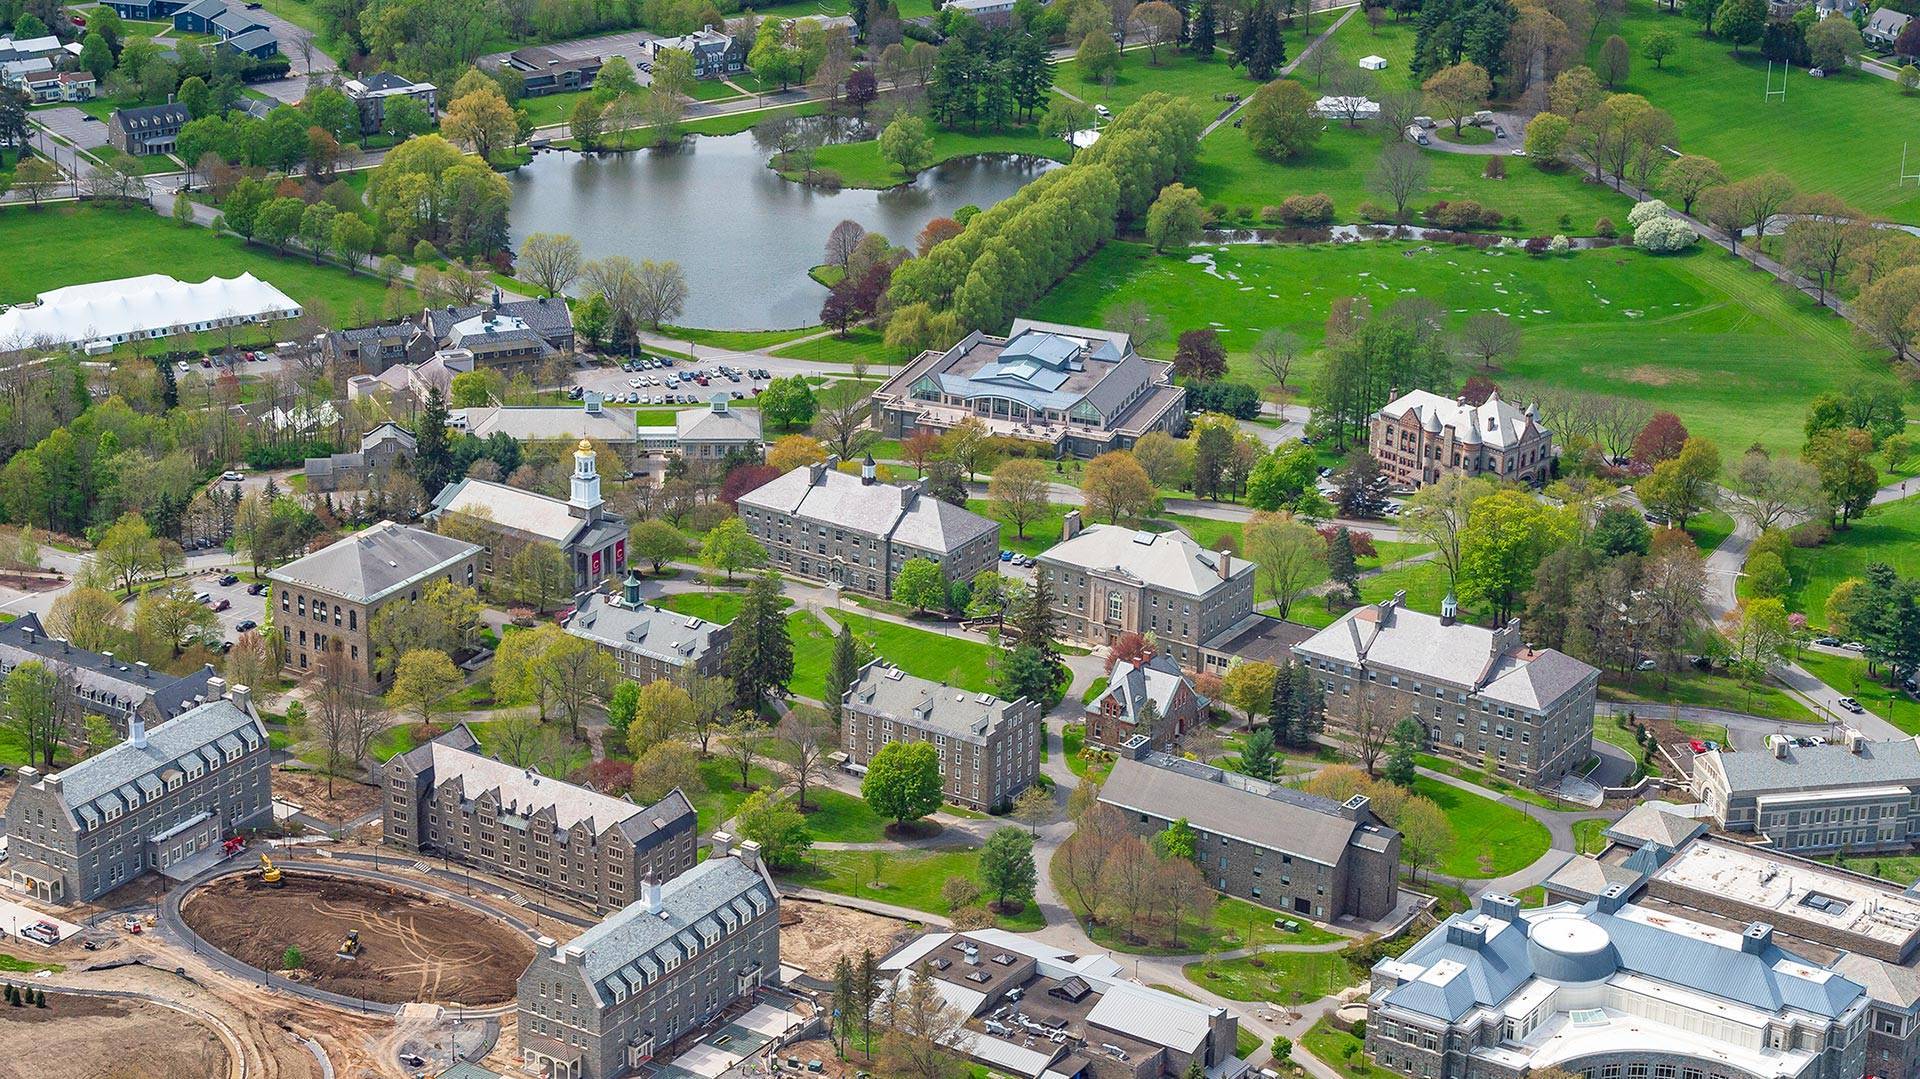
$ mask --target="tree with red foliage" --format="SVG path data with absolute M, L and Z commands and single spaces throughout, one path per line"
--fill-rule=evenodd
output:
M 1630 456 L 1638 469 L 1649 470 L 1660 463 L 1678 456 L 1689 436 L 1686 428 L 1677 416 L 1667 411 L 1660 411 L 1653 416 L 1634 439 Z
M 617 796 L 627 793 L 631 786 L 633 770 L 632 762 L 613 759 L 599 759 L 575 771 L 569 780 L 580 785 L 588 786 L 603 794 Z
M 754 490 L 780 475 L 778 470 L 768 465 L 759 463 L 746 463 L 735 466 L 727 473 L 722 484 L 721 499 L 730 508 L 734 508 L 739 497 Z
M 864 115 L 866 108 L 876 99 L 878 90 L 877 79 L 869 67 L 859 67 L 847 78 L 845 86 L 845 102 L 855 115 Z
M 859 275 L 858 279 L 853 281 L 843 280 L 842 285 L 851 289 L 850 297 L 855 309 L 862 318 L 877 312 L 881 300 L 890 287 L 892 274 L 896 263 L 885 259 L 876 262 Z
M 935 217 L 927 222 L 918 235 L 916 241 L 917 254 L 923 257 L 937 244 L 958 235 L 965 227 L 950 217 Z
M 1375 537 L 1370 531 L 1348 528 L 1349 542 L 1353 553 L 1356 558 L 1378 557 L 1379 552 L 1375 544 Z M 1334 536 L 1341 526 L 1333 524 L 1320 527 L 1317 531 L 1324 541 L 1331 544 Z
M 1177 374 L 1196 380 L 1211 381 L 1221 378 L 1226 373 L 1226 355 L 1217 333 L 1211 327 L 1183 332 L 1178 338 L 1173 368 Z
M 1498 386 L 1490 379 L 1478 373 L 1469 377 L 1463 386 L 1461 393 L 1468 403 L 1475 406 L 1483 405 L 1492 395 L 1498 392 Z
M 861 316 L 856 301 L 856 290 L 850 281 L 844 279 L 831 288 L 823 303 L 820 313 L 821 324 L 833 327 L 839 337 L 845 337 L 847 328 Z
M 1139 632 L 1127 632 L 1115 638 L 1106 661 L 1106 673 L 1110 676 L 1117 665 L 1124 662 L 1130 664 L 1142 662 L 1151 656 L 1155 651 L 1151 641 Z

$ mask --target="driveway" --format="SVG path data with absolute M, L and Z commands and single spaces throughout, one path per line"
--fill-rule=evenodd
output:
M 618 33 L 547 44 L 543 46 L 565 59 L 620 56 L 628 60 L 637 70 L 639 62 L 650 57 L 650 51 L 646 47 L 649 42 L 660 40 L 660 36 L 640 29 Z M 500 52 L 481 57 L 481 65 L 496 67 L 505 62 L 510 53 Z
M 62 106 L 53 108 L 33 110 L 29 115 L 32 120 L 42 125 L 62 139 L 85 150 L 91 150 L 106 145 L 108 141 L 108 123 L 95 120 L 77 108 Z
M 1523 146 L 1525 126 L 1528 118 L 1521 114 L 1496 111 L 1493 122 L 1506 132 L 1506 136 L 1484 144 L 1472 145 L 1451 142 L 1439 136 L 1440 129 L 1451 131 L 1451 122 L 1443 122 L 1433 131 L 1429 133 L 1430 142 L 1426 149 L 1455 154 L 1484 156 L 1507 155 Z

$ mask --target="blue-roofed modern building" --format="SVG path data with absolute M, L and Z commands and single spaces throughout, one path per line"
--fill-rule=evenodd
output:
M 677 1039 L 702 1027 L 736 1002 L 779 981 L 778 894 L 759 859 L 757 844 L 748 842 L 730 852 L 730 836 L 716 834 L 712 857 L 665 883 L 645 882 L 641 898 L 565 944 L 547 940 L 518 982 L 518 1026 L 522 1060 L 529 1070 L 554 1079 L 611 1079 L 665 1054 Z
M 1125 449 L 1151 430 L 1174 431 L 1184 415 L 1186 390 L 1172 383 L 1172 365 L 1139 356 L 1128 334 L 1019 319 L 1005 338 L 973 333 L 945 351 L 926 351 L 891 378 L 874 395 L 874 422 L 890 438 L 903 438 L 923 428 L 942 433 L 970 416 L 981 420 L 993 434 L 1047 444 L 1057 456 L 1091 457 L 1115 449 Z
M 1377 1064 L 1393 1073 L 1423 1079 L 1520 1079 L 1551 1066 L 1585 1079 L 1860 1079 L 1865 1073 L 1870 996 L 1860 983 L 1775 944 L 1773 926 L 1757 921 L 1733 930 L 1690 919 L 1671 910 L 1626 903 L 1619 888 L 1582 905 L 1567 903 L 1525 912 L 1512 896 L 1484 895 L 1476 910 L 1454 915 L 1401 956 L 1374 966 L 1366 1032 L 1367 1049 Z

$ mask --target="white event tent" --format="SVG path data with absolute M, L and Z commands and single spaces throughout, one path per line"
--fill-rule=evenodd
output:
M 298 317 L 302 312 L 300 305 L 273 286 L 246 272 L 234 278 L 211 277 L 200 283 L 185 283 L 162 273 L 66 287 L 41 293 L 36 301 L 0 311 L 0 348 L 106 343 L 119 344 L 134 338 L 158 338 L 219 328 L 226 325 Z

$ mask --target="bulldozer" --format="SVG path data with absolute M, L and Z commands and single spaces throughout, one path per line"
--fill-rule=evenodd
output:
M 344 959 L 354 959 L 358 957 L 362 947 L 360 943 L 357 930 L 350 930 L 336 952 L 336 957 Z
M 263 852 L 259 855 L 260 865 L 260 879 L 263 884 L 272 887 L 280 887 L 282 883 L 281 870 L 275 865 L 267 854 Z

